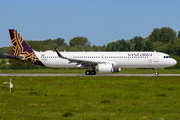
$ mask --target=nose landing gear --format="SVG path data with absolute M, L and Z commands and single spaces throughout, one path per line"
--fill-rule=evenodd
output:
M 155 68 L 155 75 L 158 75 L 159 74 L 157 68 Z

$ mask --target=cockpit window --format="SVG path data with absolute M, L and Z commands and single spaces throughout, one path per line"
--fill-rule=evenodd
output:
M 164 58 L 172 58 L 169 56 L 164 56 Z

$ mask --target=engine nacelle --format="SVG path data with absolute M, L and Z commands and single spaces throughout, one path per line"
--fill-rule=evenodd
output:
M 121 68 L 112 68 L 112 72 L 120 72 L 121 70 Z
M 95 68 L 97 71 L 105 73 L 116 72 L 118 72 L 122 69 L 120 68 L 114 68 L 112 64 L 98 64 Z

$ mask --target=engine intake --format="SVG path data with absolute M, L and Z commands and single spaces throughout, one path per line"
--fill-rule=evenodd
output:
M 115 73 L 116 72 L 120 72 L 121 70 L 121 68 L 112 68 L 112 72 Z

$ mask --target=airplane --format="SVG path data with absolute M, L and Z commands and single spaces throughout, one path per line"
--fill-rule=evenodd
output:
M 131 51 L 125 52 L 76 52 L 59 52 L 55 47 L 55 52 L 54 52 L 50 50 L 43 52 L 38 52 L 32 49 L 28 44 L 17 31 L 16 29 L 9 29 L 9 31 L 13 48 L 14 52 L 14 53 L 10 54 L 6 54 L 6 52 L 4 55 L 10 58 L 29 63 L 31 64 L 43 66 L 57 68 L 75 68 L 73 67 L 82 68 L 86 68 L 85 75 L 96 75 L 96 71 L 99 71 L 99 73 L 112 73 L 121 71 L 121 68 L 155 68 L 155 75 L 159 75 L 157 68 L 162 68 L 174 66 L 177 62 L 175 59 L 171 58 L 168 54 L 154 51 L 154 52 L 145 51 L 141 52 L 129 52 Z

